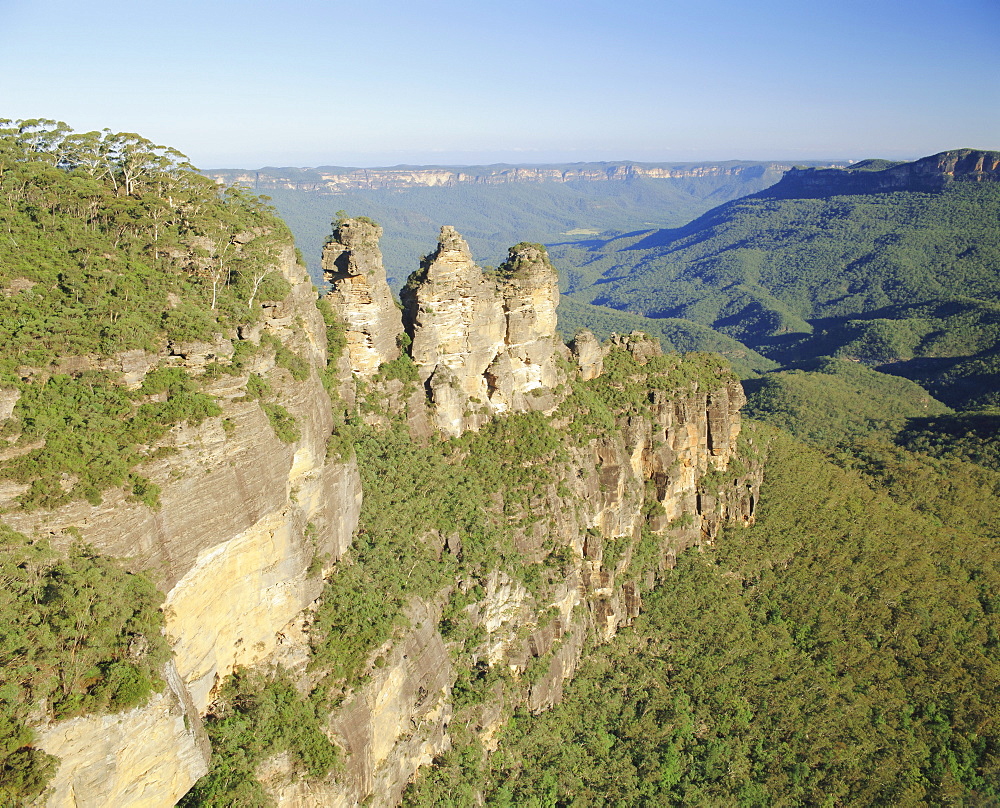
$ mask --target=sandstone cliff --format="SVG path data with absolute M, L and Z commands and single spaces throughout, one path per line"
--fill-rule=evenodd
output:
M 498 485 L 476 518 L 499 527 L 513 542 L 506 562 L 491 569 L 464 568 L 469 535 L 424 532 L 402 537 L 404 544 L 433 545 L 440 558 L 458 559 L 459 575 L 437 593 L 409 599 L 403 627 L 370 654 L 359 677 L 341 682 L 341 700 L 324 721 L 324 731 L 343 753 L 342 765 L 325 777 L 310 780 L 285 752 L 259 764 L 255 775 L 280 806 L 394 805 L 415 773 L 451 746 L 457 734 L 472 733 L 491 749 L 497 731 L 517 707 L 537 712 L 557 703 L 588 642 L 606 642 L 641 609 L 642 597 L 684 549 L 713 541 L 722 524 L 752 521 L 760 468 L 736 457 L 742 389 L 715 360 L 667 358 L 643 335 L 618 336 L 603 347 L 589 334 L 578 335 L 572 356 L 556 337 L 557 274 L 538 245 L 518 244 L 496 273 L 484 273 L 473 261 L 464 240 L 449 227 L 405 292 L 406 327 L 412 336 L 412 354 L 396 358 L 398 327 L 377 249 L 378 227 L 358 221 L 343 223 L 327 254 L 337 304 L 349 334 L 344 370 L 363 380 L 360 404 L 378 413 L 369 422 L 388 426 L 401 418 L 422 439 L 473 432 L 505 418 L 526 418 L 553 442 L 543 482 L 519 489 Z M 171 452 L 141 468 L 163 491 L 159 511 L 111 492 L 99 506 L 77 503 L 55 511 L 18 512 L 13 505 L 17 490 L 4 492 L 11 526 L 67 545 L 78 537 L 155 575 L 166 595 L 164 610 L 174 657 L 164 673 L 169 686 L 146 705 L 126 713 L 39 725 L 40 747 L 62 758 L 47 805 L 172 805 L 206 771 L 209 754 L 201 724 L 226 676 L 240 666 L 290 669 L 305 695 L 323 675 L 309 664 L 311 614 L 326 574 L 336 578 L 358 524 L 361 495 L 358 468 L 327 448 L 338 426 L 319 374 L 327 363 L 325 325 L 314 304 L 314 290 L 288 247 L 281 268 L 293 290 L 283 302 L 265 304 L 259 324 L 205 345 L 167 345 L 161 353 L 118 357 L 116 368 L 134 386 L 156 366 L 177 365 L 204 379 L 224 412 L 195 426 L 177 425 L 167 439 Z M 247 395 L 249 373 L 262 379 L 298 426 L 298 437 L 279 437 L 260 398 Z M 238 373 L 209 370 L 247 353 L 246 342 L 256 347 Z M 388 378 L 378 369 L 402 362 L 417 378 Z M 306 362 L 294 375 L 271 339 Z
M 345 753 L 343 770 L 307 784 L 282 757 L 268 762 L 260 776 L 281 806 L 394 805 L 411 777 L 451 746 L 455 734 L 478 736 L 486 749 L 495 746 L 494 735 L 517 707 L 539 713 L 560 700 L 564 682 L 573 675 L 587 642 L 607 642 L 641 610 L 642 596 L 671 567 L 678 552 L 713 541 L 723 523 L 747 524 L 753 520 L 761 469 L 751 459 L 736 460 L 743 392 L 739 384 L 712 360 L 698 371 L 698 361 L 662 356 L 658 344 L 639 334 L 615 338 L 583 362 L 591 392 L 569 397 L 551 421 L 569 450 L 551 463 L 549 482 L 531 490 L 523 505 L 506 489 L 495 490 L 494 514 L 513 527 L 514 542 L 525 566 L 537 568 L 543 583 L 526 584 L 520 572 L 495 569 L 478 582 L 458 580 L 458 590 L 469 592 L 461 612 L 444 621 L 441 610 L 457 593 L 453 586 L 432 600 L 416 599 L 410 604 L 409 628 L 396 634 L 389 651 L 377 649 L 364 677 L 330 718 L 326 730 Z M 595 427 L 594 415 L 579 408 L 592 395 L 637 397 L 640 407 L 623 404 L 614 422 Z M 447 230 L 437 257 L 469 272 L 460 241 Z M 466 536 L 438 536 L 441 554 L 461 555 Z M 683 371 L 677 388 L 657 388 L 657 377 Z M 468 640 L 458 639 L 445 627 L 466 620 Z M 577 342 L 595 350 L 592 336 L 581 335 Z M 504 463 L 504 447 L 496 446 L 497 463 Z M 608 364 L 612 378 L 594 371 Z M 586 431 L 571 440 L 575 426 Z M 481 693 L 470 701 L 469 688 Z
M 324 247 L 322 262 L 325 278 L 332 286 L 327 298 L 333 309 L 345 322 L 349 363 L 354 372 L 364 377 L 374 374 L 380 365 L 399 356 L 398 339 L 403 332 L 401 318 L 386 280 L 386 274 L 378 244 L 382 231 L 381 227 L 363 219 L 346 219 L 338 223 L 331 239 Z
M 584 163 L 565 166 L 532 165 L 466 166 L 459 167 L 433 166 L 363 168 L 322 167 L 309 169 L 218 170 L 205 172 L 208 176 L 228 184 L 238 184 L 260 191 L 284 189 L 306 191 L 317 191 L 334 194 L 352 190 L 394 189 L 416 187 L 452 187 L 465 184 L 484 185 L 551 182 L 562 183 L 581 181 L 600 182 L 637 178 L 668 179 L 707 177 L 756 177 L 764 175 L 778 176 L 793 166 L 783 163 L 728 163 Z
M 912 191 L 935 192 L 955 183 L 1000 181 L 1000 152 L 969 149 L 957 149 L 943 152 L 914 161 L 901 163 L 874 170 L 866 166 L 844 169 L 793 168 L 775 186 L 761 193 L 765 196 L 789 197 L 800 196 L 826 196 L 838 194 L 880 193 L 896 191 Z
M 169 454 L 140 468 L 142 473 L 163 489 L 159 510 L 127 499 L 121 491 L 108 491 L 99 506 L 80 501 L 54 511 L 19 512 L 14 498 L 20 489 L 9 486 L 2 492 L 5 522 L 24 533 L 46 535 L 57 547 L 81 539 L 106 554 L 125 559 L 132 569 L 151 572 L 167 596 L 164 608 L 174 659 L 165 675 L 170 686 L 147 705 L 123 715 L 73 719 L 39 727 L 39 747 L 62 758 L 48 804 L 52 806 L 173 805 L 207 769 L 208 752 L 199 719 L 213 698 L 213 689 L 236 667 L 261 661 L 280 645 L 282 629 L 316 598 L 322 586 L 321 567 L 332 565 L 351 541 L 360 505 L 360 485 L 354 464 L 327 459 L 327 442 L 332 430 L 332 410 L 318 375 L 326 360 L 326 329 L 314 303 L 315 290 L 289 245 L 281 256 L 280 271 L 293 288 L 283 302 L 263 304 L 259 325 L 245 332 L 245 341 L 256 345 L 269 335 L 307 362 L 308 374 L 300 381 L 278 364 L 275 349 L 259 348 L 242 373 L 220 375 L 205 385 L 224 412 L 195 426 L 179 425 L 166 438 Z M 217 346 L 165 346 L 161 353 L 121 358 L 136 385 L 152 367 L 179 365 L 200 376 L 209 360 L 225 361 L 238 337 L 235 333 Z M 297 425 L 301 436 L 290 443 L 278 438 L 260 401 L 245 396 L 249 372 L 265 379 Z
M 561 380 L 556 358 L 566 353 L 556 334 L 555 310 L 558 303 L 558 284 L 556 274 L 541 245 L 519 245 L 511 249 L 509 259 L 495 273 L 485 274 L 474 262 L 465 240 L 447 225 L 442 230 L 437 249 L 409 279 L 401 294 L 406 328 L 412 339 L 412 357 L 419 370 L 420 379 L 428 390 L 438 428 L 448 435 L 458 435 L 468 429 L 476 429 L 497 413 L 532 410 L 551 411 L 555 404 L 553 392 Z

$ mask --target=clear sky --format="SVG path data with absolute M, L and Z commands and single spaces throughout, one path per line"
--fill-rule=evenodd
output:
M 0 118 L 59 118 L 79 131 L 106 128 L 137 133 L 182 151 L 202 168 L 234 167 L 623 160 L 823 159 L 920 156 L 956 147 L 1000 149 L 1000 0 L 423 0 L 158 0 L 0 0 Z

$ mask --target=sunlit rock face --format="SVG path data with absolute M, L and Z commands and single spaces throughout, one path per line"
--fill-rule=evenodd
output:
M 913 161 L 889 165 L 881 170 L 873 170 L 864 163 L 848 169 L 793 168 L 775 185 L 766 192 L 767 196 L 790 196 L 803 193 L 809 196 L 822 196 L 900 191 L 936 192 L 955 183 L 1000 181 L 1000 152 L 969 149 L 957 149 L 943 152 Z
M 200 718 L 187 696 L 172 663 L 166 669 L 167 688 L 143 706 L 113 715 L 77 718 L 55 723 L 39 730 L 37 746 L 61 759 L 60 767 L 45 803 L 48 808 L 76 808 L 80 806 L 171 806 L 196 780 L 207 772 L 210 752 L 207 739 L 201 729 Z
M 576 362 L 582 380 L 586 381 L 600 376 L 603 371 L 603 350 L 595 335 L 589 330 L 585 329 L 576 335 L 570 346 L 573 358 Z
M 209 756 L 200 722 L 220 683 L 237 666 L 284 664 L 308 686 L 303 613 L 320 594 L 322 577 L 347 550 L 358 523 L 361 493 L 357 464 L 327 456 L 334 415 L 318 372 L 326 364 L 325 330 L 310 283 L 288 249 L 282 268 L 293 289 L 286 301 L 266 306 L 256 332 L 273 334 L 313 365 L 308 378 L 296 380 L 265 351 L 246 369 L 265 378 L 300 428 L 301 437 L 287 444 L 276 437 L 259 402 L 244 397 L 246 379 L 225 375 L 207 384 L 224 413 L 199 425 L 178 425 L 168 438 L 174 451 L 142 470 L 164 490 L 158 511 L 111 492 L 100 507 L 78 502 L 57 511 L 11 515 L 7 520 L 24 532 L 45 532 L 56 545 L 78 537 L 153 574 L 166 595 L 164 611 L 174 657 L 164 674 L 169 686 L 141 708 L 112 716 L 87 717 L 38 727 L 41 747 L 61 758 L 49 805 L 173 805 L 207 769 Z M 407 627 L 396 632 L 325 724 L 325 732 L 343 752 L 343 765 L 318 782 L 305 779 L 285 754 L 263 761 L 256 774 L 278 805 L 292 807 L 398 803 L 407 782 L 452 744 L 452 722 L 459 720 L 489 748 L 496 748 L 498 730 L 517 708 L 540 712 L 558 702 L 590 642 L 606 641 L 638 614 L 644 594 L 684 548 L 711 542 L 722 524 L 752 522 L 760 478 L 759 467 L 725 474 L 735 450 L 743 391 L 729 375 L 673 391 L 651 390 L 645 414 L 624 413 L 599 437 L 571 446 L 514 521 L 512 540 L 528 565 L 557 552 L 564 557 L 543 597 L 500 570 L 491 571 L 466 611 L 482 639 L 474 652 L 477 663 L 510 673 L 473 712 L 461 714 L 452 690 L 461 672 L 441 629 L 444 596 L 407 605 Z M 452 228 L 443 228 L 438 248 L 411 281 L 403 297 L 421 385 L 406 394 L 407 411 L 430 393 L 429 429 L 458 435 L 506 412 L 553 410 L 557 405 L 569 354 L 555 336 L 556 277 L 542 247 L 521 243 L 494 273 L 477 268 L 466 243 Z M 344 270 L 347 286 L 380 277 L 376 226 L 363 222 L 340 229 L 329 263 Z M 611 349 L 625 349 L 641 366 L 659 352 L 658 344 L 640 335 L 617 337 L 608 347 L 581 333 L 573 351 L 583 379 L 595 378 L 612 365 Z M 373 348 L 386 341 L 357 327 L 350 370 L 361 376 L 397 354 Z M 369 311 L 371 330 L 383 311 L 396 347 L 398 310 L 382 302 Z M 178 349 L 168 361 L 202 368 L 209 349 Z M 651 533 L 656 551 L 639 571 L 636 549 Z M 461 536 L 441 537 L 441 552 L 461 553 Z M 0 391 L 1 417 L 12 393 Z M 133 368 L 141 378 L 145 360 Z
M 508 259 L 498 270 L 499 291 L 502 296 L 506 323 L 506 331 L 503 349 L 487 375 L 492 381 L 490 399 L 494 412 L 536 410 L 550 412 L 556 405 L 555 390 L 564 379 L 556 358 L 566 350 L 557 334 L 558 277 L 542 245 L 520 244 L 510 249 Z
M 551 411 L 556 403 L 554 392 L 561 380 L 556 357 L 565 350 L 556 334 L 557 276 L 542 246 L 523 244 L 511 249 L 509 258 L 498 270 L 486 274 L 477 266 L 464 239 L 451 226 L 443 226 L 437 248 L 407 282 L 401 294 L 405 324 L 412 337 L 412 355 L 435 408 L 438 429 L 451 436 L 479 427 L 497 413 L 532 410 Z
M 327 297 L 333 309 L 344 321 L 346 326 L 347 352 L 351 368 L 357 375 L 373 376 L 380 364 L 399 357 L 398 337 L 402 334 L 402 321 L 386 279 L 386 273 L 378 243 L 383 231 L 380 226 L 364 219 L 346 219 L 338 222 L 331 239 L 324 247 L 322 261 L 325 279 L 332 285 Z
M 751 524 L 760 483 L 761 466 L 732 466 L 744 400 L 741 386 L 728 374 L 670 390 L 651 390 L 648 411 L 622 413 L 608 432 L 568 449 L 566 456 L 552 464 L 552 480 L 537 489 L 521 511 L 498 499 L 513 528 L 512 541 L 528 566 L 555 552 L 566 558 L 542 594 L 498 568 L 481 579 L 477 596 L 464 609 L 479 640 L 473 652 L 477 672 L 504 671 L 482 703 L 469 708 L 454 691 L 468 661 L 448 653 L 454 642 L 441 634 L 445 592 L 436 601 L 413 600 L 407 609 L 408 626 L 374 654 L 358 684 L 329 718 L 325 732 L 345 754 L 344 766 L 318 781 L 305 780 L 285 754 L 272 757 L 258 771 L 263 784 L 280 808 L 313 808 L 367 804 L 386 808 L 397 804 L 408 782 L 422 776 L 421 769 L 451 747 L 455 726 L 476 735 L 486 749 L 498 749 L 501 729 L 516 710 L 539 713 L 558 703 L 591 643 L 608 642 L 641 612 L 643 598 L 685 549 L 712 543 L 723 524 Z M 615 361 L 609 352 L 625 350 L 642 366 L 660 354 L 659 344 L 641 334 L 618 336 L 605 346 L 596 344 L 588 368 Z M 461 537 L 437 536 L 441 553 L 461 553 Z M 643 542 L 656 548 L 642 560 L 637 550 Z
M 209 751 L 200 733 L 200 719 L 222 681 L 239 665 L 251 665 L 267 658 L 281 643 L 284 629 L 320 595 L 323 572 L 340 558 L 352 540 L 362 500 L 357 463 L 327 456 L 327 443 L 333 428 L 332 406 L 318 374 L 326 365 L 326 327 L 315 303 L 316 291 L 290 245 L 281 254 L 277 268 L 292 287 L 284 301 L 264 303 L 250 339 L 259 343 L 262 334 L 271 334 L 311 365 L 307 378 L 296 380 L 267 350 L 255 355 L 241 375 L 222 374 L 204 385 L 223 411 L 197 425 L 177 424 L 161 442 L 171 452 L 143 464 L 141 472 L 162 489 L 158 510 L 129 499 L 121 489 L 109 489 L 98 506 L 78 500 L 56 510 L 10 511 L 3 520 L 27 535 L 43 534 L 58 548 L 80 540 L 151 575 L 164 593 L 165 628 L 174 656 L 163 675 L 169 686 L 143 706 L 118 715 L 84 717 L 38 726 L 41 747 L 60 758 L 49 796 L 51 806 L 134 806 L 173 805 L 207 769 Z M 260 402 L 244 396 L 249 372 L 263 377 L 296 424 L 301 436 L 289 443 L 278 439 Z M 184 367 L 196 377 L 205 370 L 203 352 L 170 347 L 135 370 L 139 377 L 155 364 Z M 6 493 L 0 489 L 0 506 L 12 507 Z

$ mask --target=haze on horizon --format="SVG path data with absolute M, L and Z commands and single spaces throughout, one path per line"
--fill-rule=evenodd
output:
M 78 131 L 106 128 L 134 132 L 182 151 L 201 168 L 339 165 L 542 163 L 547 162 L 911 158 L 959 147 L 1000 149 L 1000 5 L 993 0 L 916 0 L 904 6 L 890 0 L 817 0 L 806 5 L 790 0 L 678 2 L 674 0 L 483 2 L 375 0 L 367 5 L 298 0 L 277 4 L 248 0 L 180 0 L 167 4 L 138 0 L 95 0 L 84 8 L 67 0 L 0 0 L 0 45 L 6 56 L 0 87 L 0 117 L 61 119 Z

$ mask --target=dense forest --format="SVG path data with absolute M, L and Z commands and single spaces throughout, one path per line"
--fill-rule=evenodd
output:
M 941 465 L 929 456 L 888 449 L 831 458 L 782 433 L 757 428 L 768 455 L 760 518 L 753 528 L 728 531 L 712 550 L 687 554 L 646 601 L 644 612 L 614 643 L 591 650 L 560 706 L 541 716 L 518 715 L 505 730 L 498 751 L 488 756 L 471 740 L 440 759 L 434 770 L 419 774 L 406 799 L 406 805 L 470 805 L 480 793 L 489 806 L 818 805 L 991 805 L 1000 797 L 1000 729 L 995 702 L 999 673 L 997 597 L 1000 573 L 995 506 L 1000 474 L 969 464 Z M 948 485 L 948 494 L 928 501 L 925 492 Z
M 1000 284 L 995 268 L 1000 256 L 1000 183 L 988 177 L 980 181 L 938 181 L 938 189 L 929 191 L 927 178 L 915 183 L 914 190 L 898 187 L 850 192 L 853 174 L 868 179 L 896 169 L 896 165 L 868 162 L 850 170 L 825 169 L 814 175 L 830 187 L 825 195 L 815 182 L 806 189 L 794 176 L 752 196 L 726 203 L 680 228 L 638 231 L 576 247 L 562 256 L 570 267 L 567 290 L 574 299 L 652 317 L 689 319 L 721 332 L 787 367 L 826 356 L 844 357 L 914 381 L 951 407 L 976 408 L 1000 404 L 1000 333 L 998 327 Z M 989 158 L 993 152 L 972 152 Z

